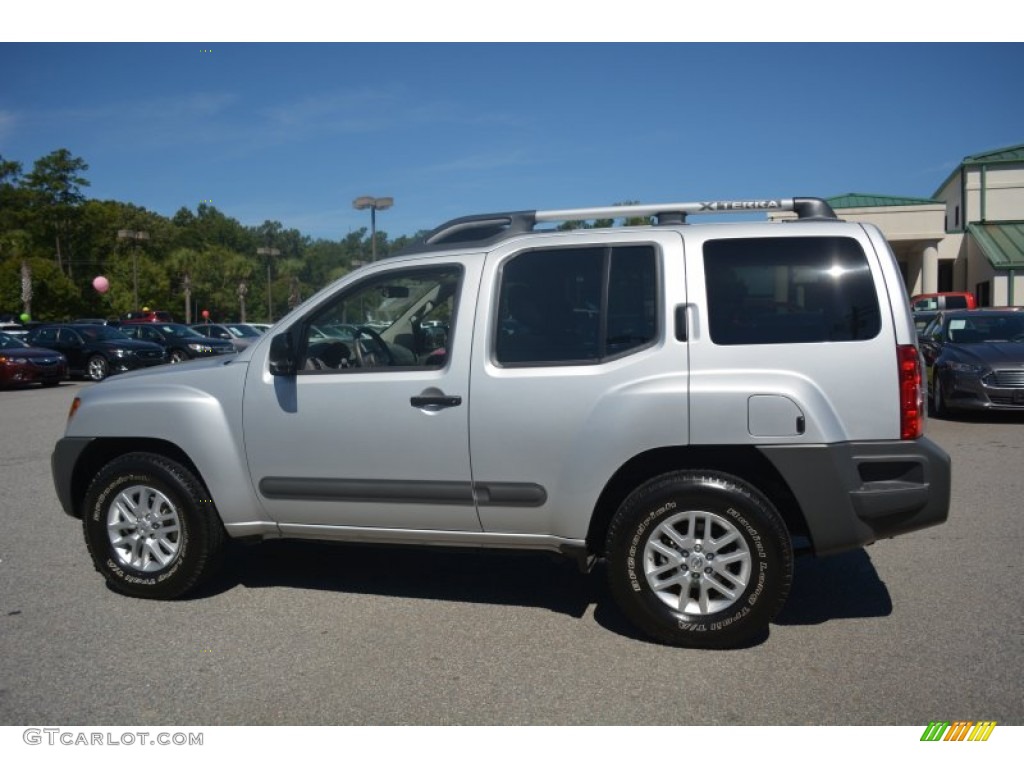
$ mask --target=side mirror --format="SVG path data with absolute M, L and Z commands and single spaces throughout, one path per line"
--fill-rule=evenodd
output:
M 269 355 L 269 371 L 273 376 L 294 375 L 297 369 L 297 363 L 295 356 L 294 347 L 290 333 L 285 332 L 276 335 L 272 338 Z

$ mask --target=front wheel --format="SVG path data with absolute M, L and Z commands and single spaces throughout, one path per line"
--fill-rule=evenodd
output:
M 198 479 L 184 466 L 156 454 L 132 453 L 114 459 L 99 472 L 87 491 L 83 517 L 85 539 L 96 568 L 115 591 L 138 597 L 168 599 L 183 595 L 210 575 L 218 562 L 224 539 L 224 530 L 208 493 Z
M 671 472 L 644 483 L 623 502 L 610 524 L 606 547 L 610 589 L 618 605 L 639 629 L 658 641 L 677 646 L 708 648 L 737 647 L 762 635 L 787 598 L 792 579 L 793 559 L 791 542 L 784 525 L 771 503 L 760 493 L 736 477 L 716 472 Z
M 87 365 L 87 372 L 88 378 L 94 381 L 100 381 L 106 378 L 109 374 L 110 369 L 108 361 L 100 355 L 95 355 L 88 360 Z
M 941 381 L 939 377 L 938 371 L 936 371 L 934 377 L 932 399 L 932 416 L 939 418 L 945 418 L 949 416 L 949 409 L 943 398 L 942 391 Z
M 189 359 L 185 352 L 179 349 L 175 349 L 170 353 L 169 362 L 172 364 L 178 364 L 186 361 Z

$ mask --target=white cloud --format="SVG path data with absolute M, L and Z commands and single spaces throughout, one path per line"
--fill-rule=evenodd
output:
M 12 137 L 16 128 L 19 118 L 17 114 L 9 110 L 0 110 L 0 142 L 5 141 Z

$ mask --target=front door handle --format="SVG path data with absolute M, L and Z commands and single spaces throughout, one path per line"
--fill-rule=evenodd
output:
M 422 395 L 411 397 L 410 402 L 413 407 L 418 408 L 426 408 L 436 410 L 444 408 L 459 406 L 462 402 L 461 396 L 447 396 L 443 395 L 435 396 L 427 396 Z

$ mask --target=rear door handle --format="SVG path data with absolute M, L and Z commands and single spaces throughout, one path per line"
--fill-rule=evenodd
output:
M 444 408 L 460 406 L 462 402 L 461 396 L 425 396 L 421 395 L 411 397 L 410 402 L 413 407 L 418 408 L 427 408 L 437 410 Z

